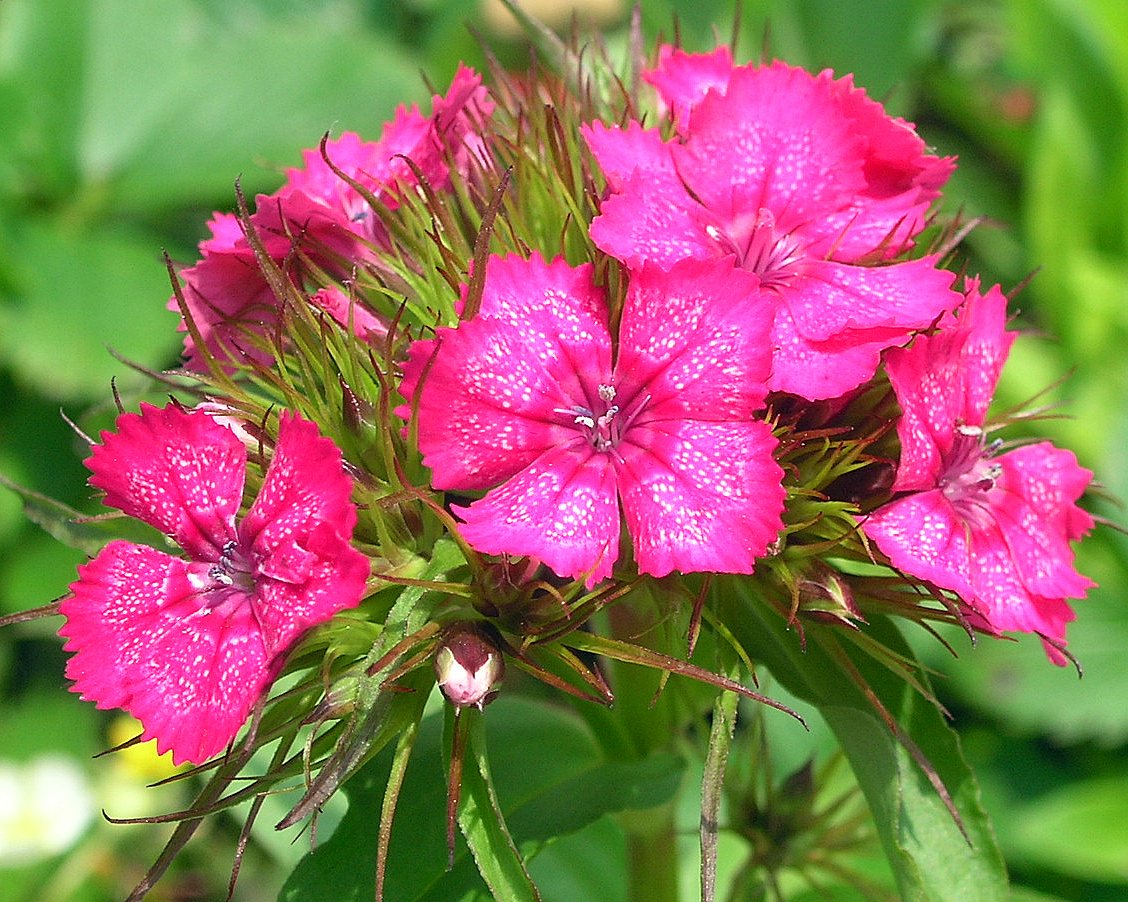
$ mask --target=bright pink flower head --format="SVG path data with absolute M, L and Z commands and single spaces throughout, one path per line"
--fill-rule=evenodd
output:
M 398 411 L 406 418 L 417 403 L 419 445 L 437 488 L 461 491 L 488 490 L 483 498 L 454 512 L 465 521 L 460 530 L 471 545 L 484 552 L 535 557 L 564 577 L 585 576 L 589 587 L 610 574 L 619 554 L 621 503 L 639 571 L 660 577 L 674 570 L 748 573 L 781 529 L 782 472 L 771 456 L 776 443 L 767 425 L 753 416 L 763 405 L 770 359 L 767 337 L 771 316 L 754 278 L 725 262 L 687 261 L 665 270 L 647 265 L 630 276 L 616 348 L 610 335 L 608 303 L 588 264 L 573 268 L 561 259 L 547 264 L 537 256 L 490 259 L 479 315 L 411 347 L 401 391 L 409 403 Z
M 432 114 L 425 117 L 415 105 L 409 108 L 400 105 L 393 120 L 386 124 L 379 142 L 364 142 L 354 133 L 345 133 L 338 140 L 326 142 L 324 155 L 319 147 L 303 151 L 303 167 L 287 170 L 287 182 L 278 193 L 278 214 L 291 225 L 319 232 L 341 229 L 373 242 L 385 241 L 385 230 L 364 195 L 333 171 L 326 159 L 391 210 L 398 206 L 398 195 L 417 186 L 421 176 L 437 192 L 450 186 L 451 165 L 464 176 L 475 162 L 483 166 L 487 158 L 482 135 L 494 106 L 478 74 L 466 66 L 460 66 L 446 95 L 434 95 Z
M 736 67 L 724 78 L 727 56 L 718 53 L 696 58 L 678 51 L 665 54 L 658 69 L 648 75 L 677 117 L 679 137 L 669 141 L 633 122 L 621 129 L 594 123 L 584 133 L 612 189 L 590 231 L 596 245 L 635 268 L 645 261 L 668 267 L 679 260 L 735 257 L 738 265 L 755 274 L 775 305 L 772 338 L 775 351 L 770 387 L 812 399 L 835 398 L 872 377 L 883 349 L 903 342 L 957 304 L 960 297 L 950 289 L 952 275 L 936 267 L 934 258 L 890 263 L 924 226 L 926 211 L 952 169 L 952 162 L 931 156 L 910 126 L 888 116 L 847 78 L 835 81 L 828 71 L 817 76 L 782 64 Z
M 287 170 L 287 182 L 273 195 L 259 195 L 250 221 L 271 260 L 301 289 L 303 256 L 325 271 L 346 279 L 358 263 L 372 259 L 373 248 L 387 242 L 383 224 L 371 206 L 370 197 L 394 210 L 401 192 L 418 186 L 419 174 L 437 191 L 450 187 L 451 167 L 465 175 L 473 165 L 482 165 L 487 158 L 482 133 L 494 107 L 477 73 L 461 66 L 446 96 L 435 96 L 431 116 L 423 116 L 417 107 L 399 108 L 378 142 L 365 141 L 350 131 L 318 148 L 303 150 L 303 166 Z M 260 269 L 253 250 L 234 215 L 217 213 L 209 225 L 213 236 L 199 244 L 203 259 L 182 271 L 184 300 L 208 351 L 223 362 L 232 357 L 264 365 L 272 363 L 273 354 L 254 346 L 254 336 L 273 338 L 281 313 L 279 300 Z M 184 360 L 189 369 L 207 369 L 190 333 L 185 338 Z M 168 309 L 180 311 L 175 297 Z
M 283 412 L 274 454 L 257 498 L 241 521 L 236 520 L 243 496 L 247 451 L 241 439 L 205 413 L 142 405 L 140 413 L 119 416 L 116 435 L 106 432 L 88 460 L 92 485 L 104 490 L 106 503 L 155 527 L 178 543 L 186 557 L 116 539 L 80 570 L 60 611 L 68 620 L 60 630 L 72 655 L 66 668 L 74 690 L 101 708 L 123 708 L 143 723 L 145 739 L 156 738 L 159 753 L 171 749 L 174 761 L 203 762 L 223 750 L 233 739 L 255 703 L 281 667 L 284 653 L 305 630 L 356 604 L 364 593 L 369 567 L 367 559 L 349 543 L 356 516 L 339 450 L 310 422 Z
M 1094 520 L 1075 504 L 1090 482 L 1092 473 L 1078 465 L 1073 454 L 1044 442 L 998 454 L 999 443 L 987 441 L 983 425 L 999 374 L 1015 336 L 1005 331 L 1006 300 L 996 285 L 982 296 L 972 281 L 958 319 L 949 315 L 936 334 L 918 337 L 911 347 L 888 352 L 888 375 L 903 412 L 898 428 L 902 451 L 892 501 L 863 520 L 863 529 L 898 569 L 956 593 L 993 630 L 1039 633 L 1051 660 L 1062 665 L 1066 626 L 1075 616 L 1065 598 L 1083 597 L 1093 583 L 1075 570 L 1070 543 L 1091 529 Z

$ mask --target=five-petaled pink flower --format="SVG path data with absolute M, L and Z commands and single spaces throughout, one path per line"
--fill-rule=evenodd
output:
M 909 125 L 888 115 L 847 77 L 836 81 L 828 71 L 815 76 L 784 64 L 734 67 L 726 51 L 697 56 L 669 50 L 648 77 L 674 115 L 678 133 L 669 141 L 633 121 L 621 128 L 592 123 L 584 134 L 608 181 L 610 192 L 591 228 L 592 239 L 602 249 L 635 268 L 645 261 L 668 267 L 680 259 L 734 257 L 738 265 L 755 274 L 774 305 L 772 388 L 811 399 L 836 398 L 873 376 L 883 349 L 903 343 L 960 301 L 951 288 L 952 274 L 936 267 L 936 257 L 898 261 L 925 224 L 927 209 L 953 168 L 952 160 L 933 157 Z
M 236 519 L 243 497 L 248 452 L 240 438 L 205 413 L 142 405 L 140 413 L 119 416 L 116 434 L 106 433 L 87 461 L 93 485 L 104 491 L 106 503 L 161 530 L 184 550 L 186 557 L 115 539 L 82 568 L 61 608 L 66 650 L 73 652 L 66 669 L 74 690 L 103 708 L 122 707 L 143 723 L 145 739 L 157 738 L 158 751 L 172 750 L 174 761 L 203 762 L 224 749 L 233 739 L 255 703 L 282 666 L 284 654 L 304 631 L 361 601 L 369 569 L 367 558 L 349 544 L 357 513 L 350 500 L 351 480 L 344 471 L 339 450 L 313 423 L 283 412 L 273 457 L 256 500 L 240 522 Z
M 648 265 L 630 274 L 616 342 L 611 337 L 607 296 L 594 282 L 591 263 L 572 268 L 562 259 L 547 264 L 537 255 L 527 260 L 514 256 L 489 260 L 479 315 L 411 346 L 401 391 L 409 403 L 398 410 L 406 418 L 416 409 L 419 445 L 438 489 L 488 492 L 467 507 L 454 506 L 465 540 L 484 553 L 533 556 L 564 577 L 585 577 L 589 586 L 610 575 L 620 552 L 620 499 L 638 570 L 658 577 L 675 570 L 748 573 L 781 529 L 782 472 L 771 456 L 776 443 L 767 424 L 754 416 L 763 405 L 771 358 L 767 338 L 772 316 L 754 277 L 724 261 L 685 261 L 667 270 Z
M 422 176 L 435 191 L 449 187 L 452 166 L 463 175 L 486 160 L 481 134 L 493 107 L 479 76 L 467 67 L 460 67 L 446 96 L 434 96 L 432 115 L 424 116 L 417 107 L 400 107 L 378 142 L 365 141 L 351 131 L 303 154 L 303 166 L 289 169 L 285 184 L 272 195 L 259 195 L 250 221 L 268 257 L 301 289 L 308 264 L 347 279 L 357 265 L 372 260 L 372 248 L 388 244 L 385 227 L 372 205 L 373 199 L 394 210 L 402 193 L 416 188 Z M 273 339 L 281 315 L 280 304 L 235 216 L 218 212 L 208 224 L 213 235 L 200 244 L 202 259 L 181 272 L 185 305 L 208 351 L 224 363 L 230 358 L 268 365 L 274 356 L 264 339 Z M 207 368 L 191 333 L 185 336 L 184 355 L 187 368 L 204 372 Z M 370 312 L 354 305 L 358 336 L 366 335 L 358 319 L 374 320 Z M 180 311 L 176 297 L 169 301 L 170 310 Z M 322 297 L 315 293 L 309 300 L 316 305 Z
M 985 414 L 1015 335 L 1005 332 L 1006 300 L 996 285 L 982 296 L 972 281 L 958 319 L 948 315 L 936 334 L 918 337 L 910 348 L 890 351 L 887 360 L 889 378 L 903 412 L 898 428 L 902 454 L 893 488 L 895 499 L 863 519 L 863 529 L 896 568 L 956 593 L 992 631 L 1019 631 L 1040 634 L 1050 659 L 1063 665 L 1066 624 L 1075 617 L 1065 598 L 1083 597 L 1093 583 L 1075 570 L 1070 543 L 1092 528 L 1093 518 L 1075 504 L 1090 482 L 1093 473 L 1079 466 L 1073 453 L 1043 442 L 999 453 L 1000 442 L 987 440 Z

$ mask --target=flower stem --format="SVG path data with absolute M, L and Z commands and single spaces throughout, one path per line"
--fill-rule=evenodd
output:
M 628 902 L 678 902 L 678 857 L 676 845 L 675 804 L 671 802 L 660 807 L 630 813 L 620 820 L 627 833 L 628 863 Z

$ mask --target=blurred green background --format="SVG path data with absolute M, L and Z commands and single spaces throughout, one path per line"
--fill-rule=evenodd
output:
M 156 369 L 176 363 L 179 343 L 161 251 L 190 262 L 212 210 L 232 208 L 235 177 L 249 194 L 278 187 L 282 171 L 327 131 L 354 130 L 373 140 L 400 102 L 427 102 L 426 82 L 445 86 L 460 59 L 481 67 L 482 54 L 467 22 L 516 66 L 528 54 L 488 4 L 418 0 L 5 0 L 0 6 L 0 474 L 38 491 L 91 510 L 79 443 L 63 415 L 93 435 L 113 410 L 111 378 L 127 398 L 144 389 L 143 381 L 106 350 Z M 1021 403 L 1042 390 L 1069 415 L 1032 423 L 1030 429 L 1076 451 L 1111 496 L 1128 498 L 1128 5 L 1118 0 L 745 0 L 739 57 L 758 57 L 762 47 L 795 64 L 855 73 L 857 83 L 912 122 L 936 151 L 961 158 L 942 212 L 988 219 L 963 245 L 968 270 L 1011 289 L 1036 273 L 1015 301 L 1025 331 L 1004 374 L 999 406 Z M 921 652 L 946 675 L 937 680 L 983 790 L 1015 882 L 1052 899 L 1128 899 L 1128 542 L 1103 527 L 1080 550 L 1080 568 L 1101 584 L 1078 609 L 1069 644 L 1085 675 L 1049 666 L 1037 641 L 970 643 L 956 635 L 957 661 L 925 637 Z M 131 725 L 101 714 L 66 691 L 56 621 L 39 621 L 0 633 L 0 899 L 120 899 L 160 848 L 158 828 L 111 826 L 93 815 L 104 806 L 115 816 L 152 814 L 184 804 L 181 788 L 139 789 L 168 771 L 143 750 L 93 761 L 91 754 L 130 735 Z M 18 495 L 0 487 L 0 615 L 46 603 L 64 593 L 80 557 L 26 521 Z M 212 821 L 154 898 L 223 898 L 237 821 Z M 646 0 L 642 20 L 649 35 L 672 35 L 675 15 L 684 46 L 701 51 L 732 32 L 732 3 L 703 0 Z M 252 844 L 237 899 L 271 899 L 305 845 L 273 840 L 262 830 Z M 614 0 L 578 4 L 603 23 L 613 50 L 625 46 L 625 7 Z M 1114 520 L 1128 520 L 1112 501 L 1094 499 L 1089 508 Z M 607 887 L 615 884 L 614 861 L 604 862 Z

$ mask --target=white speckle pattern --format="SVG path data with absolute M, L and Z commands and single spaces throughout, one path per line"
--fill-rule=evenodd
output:
M 349 499 L 352 484 L 342 468 L 339 450 L 310 423 L 283 412 L 273 459 L 254 505 L 236 529 L 233 522 L 241 497 L 226 494 L 243 485 L 245 455 L 237 438 L 205 414 L 142 405 L 142 413 L 120 416 L 118 434 L 105 434 L 89 464 L 108 499 L 185 539 L 188 560 L 124 541 L 113 541 L 82 569 L 60 609 L 68 620 L 60 631 L 73 653 L 66 668 L 75 690 L 104 708 L 121 707 L 138 718 L 161 752 L 171 749 L 175 761 L 204 762 L 232 741 L 261 692 L 275 676 L 284 652 L 304 630 L 359 602 L 367 581 L 369 561 L 349 544 L 356 513 Z M 207 463 L 213 465 L 198 487 L 191 482 Z M 231 520 L 216 516 L 216 508 L 231 509 Z
M 684 261 L 667 271 L 649 266 L 633 274 L 625 302 L 614 372 L 603 297 L 589 284 L 590 268 L 508 258 L 491 261 L 478 317 L 411 349 L 401 393 L 418 397 L 420 445 L 437 487 L 490 489 L 484 498 L 455 511 L 464 521 L 463 536 L 486 553 L 535 556 L 563 576 L 584 577 L 589 586 L 608 575 L 619 553 L 618 494 L 622 494 L 641 570 L 661 575 L 673 569 L 748 572 L 779 531 L 784 494 L 770 430 L 753 416 L 763 402 L 770 357 L 771 310 L 754 277 L 725 261 Z M 521 305 L 521 288 L 531 293 L 529 305 Z
M 791 321 L 778 334 L 779 355 L 771 380 L 772 387 L 812 399 L 839 396 L 872 377 L 882 350 L 901 344 L 958 303 L 949 272 L 937 269 L 933 258 L 875 266 L 873 262 L 892 260 L 924 225 L 926 208 L 951 170 L 951 163 L 930 156 L 911 128 L 887 115 L 846 80 L 835 82 L 827 73 L 817 76 L 781 64 L 732 68 L 723 91 L 702 91 L 696 82 L 671 102 L 693 110 L 687 121 L 678 120 L 680 135 L 666 144 L 668 156 L 654 151 L 650 138 L 628 130 L 592 129 L 591 145 L 607 169 L 612 192 L 590 229 L 598 247 L 637 268 L 648 261 L 667 268 L 685 258 L 708 259 L 730 256 L 754 273 Z M 633 172 L 628 169 L 632 148 L 639 154 Z M 696 60 L 712 74 L 715 64 Z
M 1078 465 L 1074 456 L 1047 443 L 1025 446 L 995 457 L 996 447 L 987 442 L 983 424 L 989 400 L 1014 337 L 1005 333 L 1005 299 L 996 287 L 982 296 L 973 282 L 958 318 L 948 316 L 938 334 L 918 337 L 910 348 L 891 352 L 887 363 L 890 380 L 904 413 L 897 429 L 903 451 L 893 490 L 905 494 L 863 519 L 863 528 L 897 568 L 956 593 L 991 629 L 1040 633 L 1050 659 L 1062 665 L 1066 660 L 1052 643 L 1064 644 L 1066 624 L 1074 616 L 1065 598 L 1083 597 L 1092 583 L 1075 570 L 1070 543 L 1092 527 L 1093 519 L 1075 504 L 1093 476 Z

